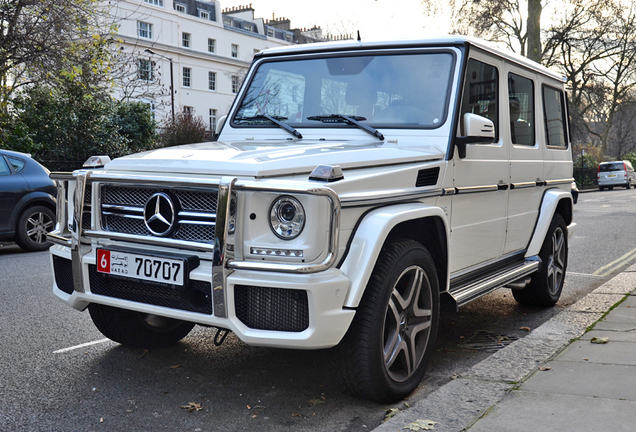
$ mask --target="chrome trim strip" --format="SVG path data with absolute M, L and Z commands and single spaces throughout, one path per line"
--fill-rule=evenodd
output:
M 229 177 L 223 177 L 218 187 L 217 206 L 217 223 L 218 227 L 215 231 L 214 252 L 212 267 L 213 312 L 214 316 L 222 318 L 227 318 L 228 314 L 227 309 L 227 278 L 234 270 L 228 267 L 227 264 L 234 256 L 233 251 L 229 251 L 226 246 L 226 242 L 228 234 L 228 222 L 230 215 L 230 201 L 232 194 L 232 188 L 237 179 Z
M 74 194 L 74 209 L 71 230 L 71 250 L 74 290 L 83 293 L 85 292 L 82 264 L 83 257 L 91 250 L 91 246 L 90 242 L 84 243 L 82 224 L 82 220 L 84 211 L 84 202 L 85 190 L 87 181 L 90 176 L 90 171 L 79 171 L 73 174 L 76 179 L 76 186 Z
M 144 209 L 143 207 L 122 206 L 122 205 L 103 204 L 101 205 L 102 209 L 110 210 L 114 210 L 132 213 L 137 213 L 143 215 Z M 106 213 L 108 212 L 103 212 Z
M 75 178 L 72 172 L 54 172 L 49 175 L 49 177 L 53 180 L 64 181 L 68 181 L 76 179 Z
M 572 179 L 564 179 L 552 180 L 548 180 L 544 182 L 547 186 L 551 186 L 563 184 L 571 184 L 574 180 L 575 182 L 574 178 L 570 178 Z
M 447 188 L 443 189 L 443 191 L 442 195 L 454 195 L 456 194 L 456 190 L 453 186 L 453 188 Z
M 183 225 L 197 225 L 212 226 L 216 226 L 216 222 L 214 221 L 206 221 L 186 220 L 180 220 L 179 219 L 178 224 Z
M 386 192 L 379 194 L 372 192 L 344 194 L 340 197 L 340 200 L 342 207 L 348 207 L 370 205 L 376 205 L 386 203 L 391 203 L 403 201 L 411 201 L 431 197 L 441 196 L 445 193 L 443 189 L 437 189 L 425 191 L 395 190 Z
M 145 216 L 141 215 L 134 215 L 123 213 L 110 212 L 102 211 L 102 216 L 104 215 L 109 216 L 113 216 L 131 219 L 143 220 Z
M 456 187 L 456 193 L 459 194 L 477 193 L 482 192 L 493 192 L 499 190 L 499 186 L 497 185 L 488 185 L 484 186 L 480 186 L 462 187 Z
M 187 217 L 196 218 L 207 219 L 211 219 L 215 220 L 216 218 L 216 214 L 214 213 L 201 213 L 193 212 L 182 211 L 178 212 L 178 217 Z
M 178 248 L 184 250 L 196 252 L 209 253 L 214 252 L 214 247 L 212 244 L 204 243 L 197 243 L 189 241 L 139 235 L 104 231 L 87 230 L 84 233 L 86 237 L 91 238 L 127 242 L 152 246 Z
M 536 187 L 537 185 L 536 181 L 531 181 L 533 182 L 528 182 L 514 183 L 511 185 L 511 189 L 520 189 L 527 188 Z

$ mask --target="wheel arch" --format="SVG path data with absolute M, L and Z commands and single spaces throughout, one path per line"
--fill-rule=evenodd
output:
M 17 232 L 17 225 L 21 215 L 29 208 L 34 206 L 41 205 L 47 207 L 55 214 L 56 212 L 56 198 L 47 193 L 39 191 L 35 191 L 29 193 L 21 198 L 16 205 L 17 211 L 13 212 L 10 226 L 13 227 L 14 232 Z
M 425 246 L 433 258 L 438 275 L 440 291 L 444 291 L 448 288 L 449 234 L 449 229 L 445 214 L 441 208 L 419 203 L 412 203 L 378 208 L 366 214 L 356 230 L 350 243 L 349 250 L 340 268 L 351 282 L 345 301 L 343 306 L 354 308 L 358 306 L 382 248 L 387 242 L 398 238 L 415 240 Z
M 539 253 L 555 213 L 559 213 L 564 218 L 565 222 L 568 227 L 572 226 L 573 233 L 573 203 L 571 193 L 558 189 L 549 189 L 544 193 L 536 226 L 531 240 L 525 255 L 527 257 L 534 256 Z M 572 233 L 568 232 L 568 238 Z

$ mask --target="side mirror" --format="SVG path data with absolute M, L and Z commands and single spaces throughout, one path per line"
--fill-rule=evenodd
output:
M 220 117 L 217 123 L 216 131 L 215 132 L 217 136 L 221 133 L 220 132 L 222 129 L 227 118 L 227 115 L 225 115 Z
M 466 157 L 466 145 L 471 144 L 490 144 L 495 142 L 495 132 L 494 123 L 488 118 L 472 113 L 466 113 L 463 117 L 463 126 L 466 136 L 458 137 L 455 138 L 455 142 L 458 149 L 459 155 L 462 159 Z

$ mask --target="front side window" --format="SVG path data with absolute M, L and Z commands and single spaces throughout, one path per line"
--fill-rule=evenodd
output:
M 563 92 L 550 87 L 543 86 L 543 99 L 544 115 L 546 142 L 549 147 L 563 148 L 567 148 L 567 140 L 566 129 L 567 121 L 565 115 L 565 100 Z
M 189 33 L 183 32 L 182 35 L 182 46 L 185 48 L 190 48 L 191 40 L 191 34 Z
M 138 37 L 143 38 L 151 39 L 152 37 L 152 31 L 153 25 L 150 23 L 145 22 L 141 21 L 137 21 L 137 33 Z
M 191 87 L 191 68 L 184 67 L 183 70 L 183 86 L 186 87 Z
M 150 60 L 138 59 L 138 79 L 146 81 L 152 81 L 154 77 L 153 74 L 153 65 Z
M 469 59 L 467 65 L 461 108 L 461 115 L 468 113 L 476 114 L 490 119 L 495 124 L 495 136 L 497 140 L 499 136 L 498 75 L 498 69 L 495 67 L 474 59 Z
M 216 40 L 211 38 L 208 38 L 208 52 L 213 53 L 215 53 L 216 47 Z
M 508 77 L 509 105 L 511 132 L 511 139 L 513 144 L 533 146 L 535 142 L 534 113 L 534 85 L 532 80 L 510 73 Z
M 209 71 L 209 90 L 216 91 L 216 73 L 214 72 Z
M 238 58 L 238 49 L 239 49 L 238 45 L 234 44 L 232 44 L 231 47 L 231 56 L 234 58 Z
M 439 127 L 446 121 L 454 66 L 456 59 L 454 53 L 448 50 L 415 50 L 411 53 L 368 55 L 352 55 L 337 57 L 261 62 L 251 79 L 232 124 L 249 127 L 260 127 L 271 124 L 255 118 L 265 114 L 298 127 L 335 127 L 350 128 L 355 126 L 337 115 L 348 116 L 373 127 L 421 128 L 430 129 Z

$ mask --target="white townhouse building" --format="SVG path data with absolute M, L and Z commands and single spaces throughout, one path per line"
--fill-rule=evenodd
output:
M 219 117 L 225 115 L 229 109 L 255 53 L 267 48 L 291 45 L 295 42 L 294 31 L 289 30 L 289 20 L 277 20 L 267 21 L 261 18 L 254 19 L 254 10 L 250 5 L 222 11 L 219 1 L 199 0 L 121 0 L 108 2 L 116 27 L 116 36 L 121 42 L 119 48 L 123 66 L 128 72 L 119 72 L 120 78 L 115 89 L 115 96 L 123 99 L 144 101 L 150 104 L 158 121 L 170 114 L 173 106 L 175 112 L 181 111 L 190 112 L 209 121 L 210 130 L 214 131 Z M 174 102 L 169 94 L 172 80 Z

